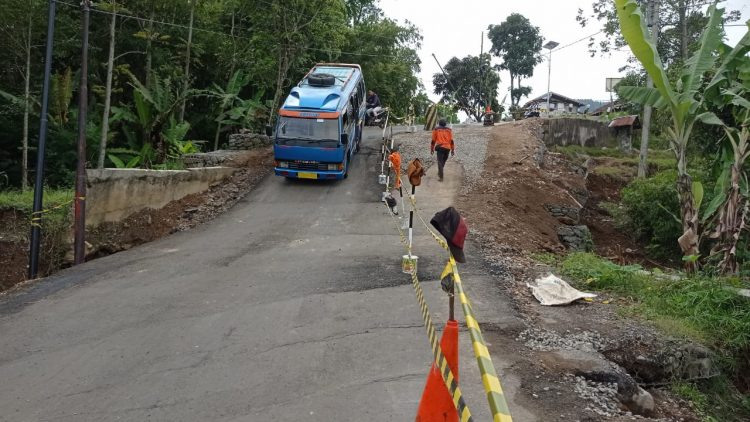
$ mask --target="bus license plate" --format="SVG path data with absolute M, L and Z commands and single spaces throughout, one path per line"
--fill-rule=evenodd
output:
M 317 173 L 299 172 L 298 174 L 298 178 L 309 179 L 317 179 Z

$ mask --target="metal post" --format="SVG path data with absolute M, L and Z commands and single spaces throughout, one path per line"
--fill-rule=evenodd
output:
M 547 118 L 550 118 L 551 114 L 550 111 L 551 89 L 551 64 L 552 50 L 556 48 L 560 44 L 554 41 L 549 41 L 543 45 L 543 49 L 544 48 L 549 50 L 548 69 L 548 81 L 547 104 Z
M 88 81 L 88 44 L 89 28 L 90 0 L 82 0 L 82 42 L 81 75 L 79 93 L 78 133 L 76 181 L 75 206 L 74 213 L 75 217 L 74 228 L 74 262 L 77 266 L 85 261 L 85 207 L 86 185 L 86 136 Z
M 449 296 L 449 320 L 451 321 L 455 320 L 454 315 L 454 298 L 455 280 L 452 274 L 449 276 L 451 277 L 453 282 L 450 289 Z
M 547 116 L 549 119 L 550 115 L 550 106 L 551 90 L 550 92 L 551 86 L 551 57 L 552 49 L 549 49 L 548 72 L 548 83 L 547 104 Z
M 478 94 L 479 104 L 478 117 L 483 115 L 482 103 L 482 99 L 483 67 L 483 49 L 484 33 L 482 30 L 481 35 L 480 47 L 479 66 L 479 81 Z
M 52 59 L 54 37 L 56 6 L 55 0 L 49 0 L 48 5 L 48 22 L 44 74 L 43 81 L 42 104 L 40 119 L 39 140 L 37 152 L 37 158 L 34 193 L 30 247 L 29 268 L 29 278 L 33 279 L 37 278 L 38 270 L 40 241 L 41 213 L 43 202 L 43 183 L 46 139 L 48 123 L 48 103 L 50 84 L 51 65 Z
M 414 201 L 415 191 L 416 187 L 412 185 L 411 190 L 411 201 L 412 201 L 410 209 L 409 221 L 408 242 L 408 250 L 409 256 L 411 256 L 413 237 L 413 228 L 414 206 Z

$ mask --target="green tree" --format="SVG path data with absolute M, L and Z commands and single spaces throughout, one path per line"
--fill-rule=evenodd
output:
M 485 104 L 489 102 L 493 109 L 497 109 L 496 97 L 498 85 L 500 81 L 498 74 L 491 69 L 490 62 L 491 56 L 485 53 L 481 58 L 476 56 L 467 56 L 461 59 L 454 57 L 444 65 L 445 76 L 442 72 L 434 74 L 433 78 L 434 92 L 442 96 L 443 101 L 461 110 L 478 121 L 483 117 Z
M 722 58 L 718 71 L 713 69 L 717 61 L 717 51 L 721 45 L 723 9 L 716 8 L 715 4 L 709 8 L 706 26 L 701 35 L 699 47 L 681 69 L 679 82 L 675 84 L 671 83 L 654 44 L 649 39 L 641 10 L 635 0 L 615 0 L 622 33 L 632 52 L 652 78 L 655 88 L 641 87 L 621 87 L 620 92 L 626 97 L 637 102 L 654 106 L 668 111 L 672 119 L 672 125 L 667 129 L 670 139 L 670 144 L 677 158 L 677 186 L 683 235 L 678 240 L 689 270 L 695 270 L 694 257 L 700 256 L 699 247 L 701 231 L 699 213 L 703 196 L 703 186 L 698 182 L 694 182 L 688 171 L 688 161 L 687 150 L 693 129 L 698 123 L 723 124 L 715 114 L 707 111 L 706 93 L 717 88 L 726 81 L 725 68 L 738 57 L 746 55 L 750 48 L 747 37 L 729 54 Z M 715 70 L 705 90 L 704 80 L 711 70 Z
M 539 28 L 532 25 L 526 17 L 517 13 L 512 13 L 501 25 L 490 25 L 488 36 L 492 43 L 491 53 L 503 60 L 499 69 L 510 71 L 510 79 L 511 107 L 517 107 L 522 97 L 530 94 L 530 89 L 524 89 L 521 84 L 522 79 L 533 75 L 534 67 L 542 61 L 541 52 L 543 39 L 540 34 Z
M 416 75 L 420 68 L 420 60 L 417 53 L 422 38 L 417 28 L 408 23 L 402 25 L 393 20 L 381 17 L 381 12 L 371 12 L 366 19 L 351 28 L 340 60 L 346 62 L 359 63 L 362 67 L 367 87 L 377 92 L 382 103 L 391 108 L 394 114 L 403 116 L 407 113 L 410 100 L 416 93 L 419 85 L 419 80 Z
M 658 18 L 660 31 L 658 38 L 657 49 L 664 64 L 668 66 L 676 62 L 682 62 L 688 59 L 691 52 L 697 48 L 701 32 L 707 22 L 707 18 L 703 11 L 704 7 L 712 2 L 708 0 L 643 0 L 638 3 L 645 14 L 650 2 L 658 2 L 659 8 Z M 592 21 L 596 21 L 602 25 L 602 32 L 596 37 L 591 37 L 589 41 L 589 50 L 592 57 L 598 53 L 607 54 L 628 45 L 620 32 L 620 24 L 614 2 L 610 0 L 593 0 L 591 10 L 579 9 L 576 19 L 582 27 L 587 27 Z M 740 20 L 740 12 L 735 10 L 728 13 L 723 19 L 725 23 Z
M 23 95 L 18 105 L 23 108 L 21 146 L 21 172 L 20 177 L 22 189 L 26 189 L 28 185 L 29 119 L 33 111 L 34 100 L 31 93 L 32 65 L 32 51 L 42 30 L 35 23 L 34 17 L 36 13 L 41 13 L 43 9 L 42 2 L 35 0 L 30 1 L 12 1 L 3 6 L 4 20 L 0 21 L 0 32 L 3 36 L 0 42 L 0 48 L 13 54 L 13 60 L 5 63 L 11 71 L 17 71 L 23 82 Z M 12 94 L 5 97 L 13 98 Z

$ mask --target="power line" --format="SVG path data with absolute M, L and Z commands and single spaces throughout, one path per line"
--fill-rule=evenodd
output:
M 354 52 L 349 52 L 331 49 L 325 49 L 303 46 L 299 46 L 299 49 L 323 52 L 330 54 L 348 55 L 368 57 L 399 58 L 397 55 L 377 54 Z M 106 15 L 111 15 L 116 14 L 117 16 L 143 22 L 151 22 L 151 19 L 141 17 L 133 15 L 118 13 L 97 9 L 92 9 L 93 12 Z M 222 32 L 205 29 L 199 27 L 193 26 L 193 31 L 228 37 L 249 40 L 253 38 L 239 35 L 233 35 Z M 153 23 L 170 27 L 188 30 L 191 28 L 187 26 L 163 21 L 153 20 Z M 80 7 L 78 5 L 66 2 L 61 0 L 57 0 L 56 3 L 77 9 Z
M 603 32 L 603 30 L 601 30 L 594 33 L 592 34 L 575 41 L 552 50 L 552 52 L 556 52 L 571 46 L 588 39 Z

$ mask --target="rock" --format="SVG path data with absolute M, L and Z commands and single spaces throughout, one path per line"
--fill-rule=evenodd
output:
M 573 218 L 565 217 L 558 217 L 558 221 L 563 224 L 568 225 L 575 225 L 578 223 L 577 221 L 572 219 Z
M 572 207 L 561 205 L 556 205 L 548 204 L 544 206 L 550 214 L 554 217 L 558 219 L 561 223 L 568 225 L 575 225 L 579 224 L 580 218 L 580 209 L 576 207 Z
M 593 242 L 590 231 L 586 225 L 577 225 L 575 226 L 564 226 L 558 227 L 557 231 L 558 237 L 563 244 L 569 249 L 576 251 L 589 251 L 593 249 Z
M 273 139 L 263 134 L 248 133 L 247 131 L 241 131 L 241 133 L 233 134 L 229 135 L 229 138 L 227 148 L 230 150 L 242 150 L 253 149 L 271 145 Z
M 653 337 L 628 338 L 620 339 L 602 352 L 608 359 L 625 368 L 642 382 L 651 383 L 665 382 L 679 380 L 709 378 L 718 374 L 719 370 L 715 363 L 716 357 L 710 350 L 702 346 L 680 340 L 664 339 Z
M 637 391 L 628 397 L 621 397 L 620 400 L 629 410 L 636 414 L 647 416 L 653 412 L 655 408 L 655 403 L 652 395 L 641 387 L 637 387 Z

